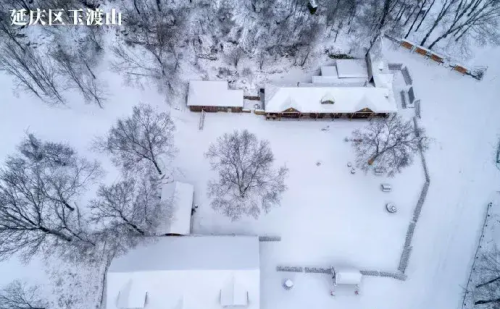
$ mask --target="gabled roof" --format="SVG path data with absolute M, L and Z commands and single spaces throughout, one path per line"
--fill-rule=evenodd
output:
M 106 309 L 123 309 L 122 304 L 141 305 L 140 297 L 135 298 L 133 302 L 119 302 L 120 295 L 129 282 L 132 282 L 129 291 L 136 295 L 147 293 L 146 309 L 222 309 L 226 303 L 229 307 L 242 306 L 248 309 L 259 309 L 260 299 L 260 280 L 259 241 L 257 236 L 184 236 L 180 237 L 157 237 L 153 242 L 141 245 L 122 256 L 115 258 L 108 269 L 106 293 Z
M 177 270 L 181 271 L 185 270 L 189 271 L 194 270 L 218 270 L 259 269 L 259 246 L 258 237 L 250 236 L 194 236 L 172 237 L 156 237 L 152 243 L 146 244 L 129 251 L 128 253 L 113 260 L 109 268 L 109 272 L 166 271 Z
M 190 81 L 189 84 L 187 106 L 207 106 L 230 107 L 243 107 L 243 90 L 228 90 L 228 81 Z
M 302 113 L 354 113 L 364 108 L 368 108 L 376 113 L 392 113 L 397 112 L 397 107 L 392 88 L 360 87 L 282 87 L 270 86 L 274 88 L 274 94 L 269 100 L 266 94 L 265 110 L 268 113 L 281 113 L 289 108 L 293 108 Z M 321 104 L 322 99 L 326 96 L 332 96 L 335 100 L 335 104 Z M 268 87 L 266 84 L 266 93 Z

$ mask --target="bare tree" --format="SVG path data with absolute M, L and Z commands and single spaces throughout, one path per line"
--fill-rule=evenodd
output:
M 443 0 L 441 4 L 441 7 L 432 25 L 425 36 L 424 37 L 420 44 L 422 47 L 426 43 L 429 37 L 436 28 L 446 16 L 450 13 L 452 8 L 459 0 Z
M 59 76 L 51 59 L 43 59 L 35 50 L 28 46 L 22 47 L 19 44 L 12 41 L 5 41 L 0 46 L 0 70 L 4 70 L 8 74 L 14 77 L 21 89 L 29 91 L 45 102 L 51 104 L 64 104 L 65 100 L 61 94 L 62 88 L 59 80 Z
M 173 134 L 175 126 L 169 114 L 156 111 L 150 105 L 142 104 L 133 108 L 133 113 L 131 117 L 123 119 L 119 119 L 115 125 L 111 128 L 107 136 L 96 141 L 95 146 L 96 149 L 111 154 L 113 162 L 118 166 L 122 167 L 124 171 L 134 171 L 142 168 L 140 163 L 147 162 L 153 165 L 159 175 L 164 175 L 165 171 L 161 167 L 161 158 L 169 160 L 175 156 L 176 150 L 174 146 L 174 138 Z
M 123 37 L 123 41 L 127 46 L 120 44 L 112 50 L 116 58 L 112 64 L 114 69 L 127 75 L 127 80 L 132 79 L 139 81 L 145 78 L 154 80 L 162 91 L 165 84 L 170 92 L 175 92 L 178 72 L 180 68 L 181 50 L 180 46 L 183 41 L 183 35 L 187 27 L 187 12 L 181 8 L 158 11 L 161 7 L 158 3 L 151 0 L 134 1 L 134 8 L 129 8 L 126 12 L 129 29 Z M 149 12 L 143 15 L 142 12 Z
M 262 211 L 269 212 L 272 207 L 280 204 L 281 196 L 287 188 L 284 181 L 289 170 L 284 166 L 276 170 L 272 168 L 275 160 L 268 141 L 264 140 L 259 141 L 254 134 L 244 130 L 226 134 L 218 138 L 217 142 L 211 145 L 205 155 L 210 161 L 212 169 L 218 172 L 218 179 L 208 183 L 208 195 L 213 198 L 211 204 L 213 208 L 234 220 L 238 219 L 243 215 L 258 217 Z
M 240 48 L 236 47 L 238 48 L 233 49 L 227 56 L 227 59 L 230 64 L 234 65 L 235 68 L 237 68 L 239 62 L 244 54 L 244 51 Z
M 66 147 L 49 147 L 45 144 L 43 148 L 53 150 L 59 148 L 67 150 L 61 156 L 45 155 L 26 156 L 22 153 L 27 147 L 22 144 L 20 153 L 9 157 L 6 162 L 4 168 L 0 169 L 0 259 L 6 258 L 15 253 L 20 253 L 25 260 L 29 260 L 32 256 L 40 252 L 48 254 L 58 251 L 62 254 L 68 254 L 76 252 L 82 256 L 88 253 L 95 244 L 91 237 L 88 222 L 82 215 L 76 203 L 76 199 L 86 186 L 98 173 L 99 167 L 78 157 Z M 69 162 L 64 160 L 60 161 L 52 158 L 68 158 L 68 153 L 72 153 Z M 54 153 L 49 151 L 42 151 L 41 153 Z M 24 152 L 32 154 L 37 152 Z
M 359 168 L 366 171 L 373 165 L 382 168 L 389 176 L 393 176 L 404 168 L 411 165 L 415 155 L 420 148 L 424 151 L 428 149 L 428 140 L 423 129 L 414 127 L 412 121 L 404 121 L 400 116 L 396 115 L 382 120 L 373 120 L 363 129 L 353 131 L 353 144 L 356 154 L 356 163 Z
M 447 24 L 444 32 L 429 45 L 430 50 L 435 44 L 453 34 L 458 42 L 467 32 L 477 31 L 481 33 L 483 37 L 487 35 L 489 37 L 498 38 L 500 31 L 497 29 L 500 21 L 500 2 L 496 0 L 460 0 L 456 8 L 453 13 L 453 18 L 451 22 Z M 494 29 L 491 33 L 487 31 L 483 31 L 483 29 Z
M 93 102 L 102 108 L 105 99 L 104 96 L 104 91 L 102 88 L 101 83 L 98 82 L 87 61 L 82 55 L 73 55 L 66 51 L 59 45 L 56 50 L 51 55 L 58 65 L 59 73 L 63 76 L 67 77 L 68 84 L 68 88 L 73 88 L 78 90 L 83 96 L 86 102 Z
M 90 207 L 93 213 L 92 220 L 99 223 L 103 223 L 109 229 L 119 231 L 124 236 L 130 237 L 139 236 L 150 236 L 155 234 L 156 229 L 161 221 L 167 219 L 162 216 L 159 195 L 159 183 L 158 179 L 148 179 L 146 171 L 140 179 L 128 178 L 109 186 L 101 186 L 97 193 L 97 199 L 92 201 Z
M 79 158 L 74 150 L 66 144 L 43 141 L 32 134 L 28 134 L 18 148 L 23 157 L 18 157 L 19 160 L 28 160 L 27 164 L 32 166 L 31 170 L 38 181 L 37 193 L 54 203 L 59 203 L 65 206 L 68 210 L 73 211 L 78 206 L 70 204 L 76 204 L 75 199 L 87 189 L 88 185 L 96 182 L 102 175 L 102 169 L 97 161 L 92 162 L 82 158 Z
M 475 308 L 494 309 L 500 308 L 500 253 L 497 247 L 493 247 L 492 249 L 480 254 L 475 262 L 473 270 L 473 286 L 469 286 L 470 292 L 473 297 Z
M 0 290 L 0 309 L 48 309 L 48 302 L 41 298 L 39 288 L 38 286 L 30 286 L 23 282 L 17 280 L 12 282 Z

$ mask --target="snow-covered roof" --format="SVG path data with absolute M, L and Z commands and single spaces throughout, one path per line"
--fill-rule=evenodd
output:
M 322 66 L 321 69 L 321 75 L 324 76 L 338 77 L 337 73 L 337 69 L 336 66 Z
M 303 113 L 352 113 L 367 108 L 377 113 L 392 113 L 397 112 L 397 107 L 392 88 L 358 87 L 282 87 L 270 86 L 273 90 L 268 92 L 266 84 L 265 112 L 279 113 L 291 108 Z M 334 99 L 335 104 L 322 104 L 322 98 L 327 95 Z
M 370 66 L 370 71 L 372 75 L 375 86 L 381 88 L 392 88 L 393 80 L 393 75 L 390 71 L 387 63 L 380 53 L 373 52 L 369 52 L 368 54 Z
M 341 78 L 368 78 L 368 72 L 366 63 L 365 59 L 337 59 L 336 62 L 338 77 Z
M 312 79 L 313 84 L 331 84 L 331 86 L 347 86 L 356 87 L 356 86 L 360 87 L 364 86 L 368 79 L 364 78 L 341 78 L 330 76 L 313 76 Z
M 360 283 L 361 281 L 362 275 L 359 270 L 349 269 L 335 269 L 335 283 L 337 284 L 350 285 L 356 285 Z
M 190 106 L 207 106 L 230 107 L 243 107 L 243 90 L 228 90 L 228 81 L 189 81 L 189 87 L 187 105 Z
M 162 185 L 161 199 L 162 203 L 168 210 L 168 217 L 160 222 L 164 223 L 160 225 L 157 231 L 160 234 L 171 234 L 186 235 L 190 234 L 191 228 L 191 215 L 193 203 L 194 187 L 190 184 L 179 182 L 174 182 Z
M 139 306 L 144 298 L 147 309 L 220 309 L 224 307 L 242 306 L 249 309 L 260 309 L 260 284 L 259 241 L 257 236 L 184 236 L 182 237 L 159 237 L 151 243 L 134 248 L 124 255 L 114 259 L 109 268 L 107 277 L 106 304 L 106 309 L 140 308 L 142 307 L 125 307 L 129 305 Z M 135 297 L 127 302 L 122 301 L 124 291 Z

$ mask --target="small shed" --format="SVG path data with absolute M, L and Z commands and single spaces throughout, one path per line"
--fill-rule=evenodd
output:
M 232 90 L 228 89 L 228 81 L 190 81 L 189 86 L 187 104 L 191 111 L 201 112 L 202 110 L 206 112 L 216 112 L 220 111 L 229 112 L 241 112 L 243 108 L 244 98 L 243 90 Z
M 364 78 L 368 79 L 368 71 L 367 64 L 365 59 L 338 59 L 336 62 L 338 77 L 341 78 Z
M 339 287 L 343 289 L 347 289 L 352 291 L 356 294 L 360 293 L 359 292 L 359 285 L 361 284 L 362 276 L 361 272 L 359 270 L 352 268 L 346 268 L 332 267 L 331 271 L 333 276 L 333 286 L 332 295 Z
M 161 235 L 189 235 L 191 231 L 191 216 L 193 204 L 194 192 L 194 188 L 191 184 L 179 182 L 172 183 L 162 184 L 161 201 L 162 205 L 166 210 L 168 217 L 160 222 L 165 222 L 160 225 L 157 232 Z

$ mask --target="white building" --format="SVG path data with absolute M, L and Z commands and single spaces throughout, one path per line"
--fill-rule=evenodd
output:
M 191 216 L 193 207 L 194 187 L 190 184 L 179 182 L 175 182 L 162 185 L 161 200 L 162 205 L 167 211 L 168 216 L 165 220 L 161 220 L 162 224 L 157 228 L 157 233 L 161 235 L 189 235 L 191 231 Z
M 344 117 L 353 118 L 363 118 L 377 116 L 385 117 L 390 114 L 397 112 L 397 106 L 392 89 L 371 87 L 283 87 L 271 85 L 266 85 L 265 96 L 265 111 L 268 118 L 278 117 L 297 118 L 303 117 L 318 118 L 330 117 L 335 118 L 340 118 Z
M 269 84 L 265 86 L 265 111 L 267 119 L 296 118 L 359 118 L 386 117 L 397 112 L 397 105 L 393 89 L 393 76 L 382 59 L 375 57 L 370 53 L 365 59 L 337 59 L 335 65 L 321 67 L 321 76 L 314 76 L 311 83 L 299 83 L 289 86 L 284 86 Z
M 219 111 L 230 112 L 241 112 L 242 108 L 243 108 L 244 98 L 243 90 L 232 90 L 228 89 L 228 81 L 190 81 L 189 84 L 187 104 L 191 111 L 196 111 L 215 112 Z
M 186 236 L 184 237 L 158 237 L 152 243 L 135 248 L 126 254 L 113 260 L 108 270 L 106 285 L 106 309 L 219 309 L 233 307 L 253 309 L 260 309 L 259 237 L 248 236 Z

